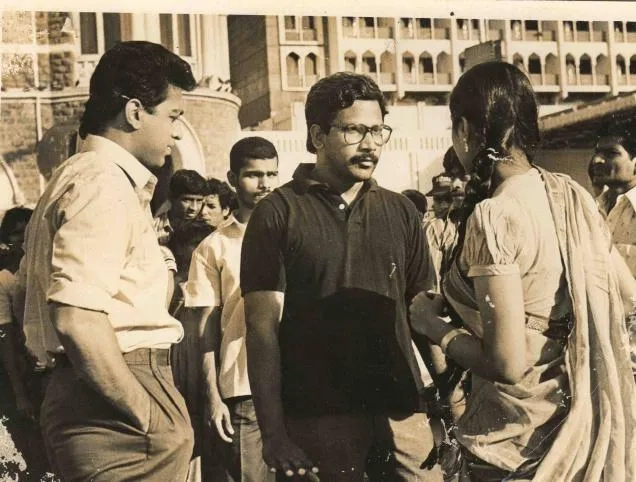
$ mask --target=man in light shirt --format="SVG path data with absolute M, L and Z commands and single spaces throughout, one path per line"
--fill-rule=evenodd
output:
M 590 162 L 589 171 L 592 180 L 598 185 L 606 185 L 607 189 L 596 198 L 601 210 L 607 215 L 606 221 L 612 237 L 612 241 L 617 250 L 623 257 L 632 275 L 636 278 L 636 141 L 629 125 L 615 123 L 611 123 L 604 127 L 600 133 L 595 148 L 595 152 Z M 630 333 L 632 365 L 632 369 L 636 377 L 636 323 L 634 313 L 628 317 L 628 329 Z M 633 308 L 636 312 L 636 299 Z
M 156 43 L 134 41 L 118 44 L 102 56 L 91 79 L 89 96 L 79 132 L 83 140 L 81 150 L 55 170 L 27 228 L 24 257 L 18 275 L 24 298 L 24 326 L 27 348 L 42 361 L 53 367 L 41 411 L 41 424 L 48 456 L 57 474 L 65 480 L 113 481 L 118 480 L 185 480 L 192 447 L 192 430 L 184 402 L 174 385 L 169 364 L 169 348 L 184 336 L 180 323 L 169 315 L 163 302 L 169 280 L 153 228 L 150 204 L 157 178 L 149 170 L 160 167 L 179 136 L 176 122 L 183 113 L 183 94 L 196 86 L 188 63 Z
M 262 458 L 262 440 L 252 400 L 248 377 L 245 341 L 245 313 L 239 283 L 241 246 L 247 223 L 256 204 L 278 184 L 278 154 L 272 143 L 262 137 L 248 137 L 238 141 L 231 149 L 228 179 L 237 192 L 239 208 L 196 248 L 192 257 L 186 291 L 186 306 L 195 307 L 200 325 L 199 332 L 204 334 L 202 341 L 204 392 L 206 396 L 205 419 L 207 423 L 223 442 L 217 443 L 225 473 L 214 480 L 264 482 L 275 479 Z

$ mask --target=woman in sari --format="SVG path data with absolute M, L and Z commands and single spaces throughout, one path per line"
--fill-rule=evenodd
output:
M 539 140 L 537 104 L 528 78 L 514 66 L 499 61 L 477 65 L 462 76 L 451 94 L 450 105 L 454 149 L 470 177 L 454 260 L 443 280 L 443 296 L 420 293 L 410 306 L 413 329 L 425 335 L 450 358 L 470 372 L 472 385 L 465 410 L 454 432 L 463 452 L 462 480 L 483 482 L 508 480 L 571 481 L 611 481 L 636 480 L 636 390 L 631 375 L 624 308 L 636 294 L 635 283 L 619 255 L 612 249 L 609 235 L 589 193 L 566 176 L 549 173 L 531 164 L 531 156 Z M 464 327 L 455 328 L 442 317 L 448 310 Z

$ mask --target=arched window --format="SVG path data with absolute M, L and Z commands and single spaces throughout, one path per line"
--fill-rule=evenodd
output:
M 301 82 L 299 70 L 299 57 L 296 53 L 292 53 L 288 54 L 286 58 L 287 81 L 288 87 L 301 87 Z
M 576 85 L 577 81 L 576 70 L 576 66 L 574 57 L 570 53 L 566 57 L 566 67 L 567 83 L 570 85 Z
M 579 67 L 580 81 L 581 85 L 590 85 L 593 83 L 592 74 L 592 64 L 590 56 L 586 54 L 581 56 L 579 63 Z
M 559 77 L 559 65 L 558 58 L 553 54 L 547 54 L 545 61 L 545 85 L 557 85 Z
M 388 51 L 384 51 L 380 58 L 380 77 L 379 82 L 382 84 L 395 84 L 395 58 L 394 54 Z
M 433 60 L 431 55 L 427 52 L 423 52 L 419 58 L 419 79 L 420 83 L 425 84 L 434 84 L 434 73 Z
M 596 73 L 596 85 L 609 85 L 610 71 L 610 63 L 608 57 L 602 54 L 596 58 L 595 75 Z
M 305 86 L 308 87 L 314 84 L 318 79 L 318 75 L 317 56 L 313 53 L 309 53 L 305 58 L 304 66 L 305 74 Z
M 350 51 L 349 51 L 345 53 L 344 58 L 344 70 L 348 72 L 355 72 L 356 70 L 356 54 Z
M 451 83 L 451 77 L 452 67 L 451 58 L 446 52 L 442 52 L 438 54 L 436 62 L 437 77 L 436 78 L 438 84 L 446 85 Z
M 362 72 L 375 78 L 377 71 L 377 65 L 375 55 L 371 52 L 368 51 L 363 54 L 362 59 Z
M 616 63 L 618 80 L 618 84 L 621 85 L 625 85 L 626 83 L 626 63 L 624 57 L 620 55 L 619 54 L 616 58 Z
M 403 77 L 406 83 L 416 83 L 416 77 L 415 60 L 413 55 L 409 52 L 405 52 L 402 57 L 402 67 Z
M 534 85 L 542 85 L 542 70 L 541 59 L 535 52 L 528 57 L 528 74 L 531 81 Z

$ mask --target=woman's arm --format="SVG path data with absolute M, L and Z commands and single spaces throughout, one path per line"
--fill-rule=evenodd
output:
M 465 368 L 469 369 L 478 376 L 491 381 L 512 384 L 518 382 L 527 370 L 524 303 L 521 280 L 518 274 L 482 276 L 473 278 L 478 307 L 481 317 L 484 331 L 482 339 L 470 334 L 459 334 L 447 344 L 447 354 Z M 441 297 L 432 298 L 421 292 L 414 300 L 411 306 L 411 318 L 414 329 L 430 338 L 434 343 L 439 344 L 444 336 L 453 329 L 440 316 L 443 307 Z

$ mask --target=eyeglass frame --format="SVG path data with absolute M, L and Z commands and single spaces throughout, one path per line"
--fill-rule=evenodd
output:
M 343 137 L 346 145 L 353 145 L 361 143 L 370 132 L 371 136 L 374 142 L 377 146 L 382 146 L 387 144 L 390 140 L 393 129 L 389 126 L 385 124 L 375 125 L 370 127 L 364 124 L 351 123 L 343 125 L 335 124 L 329 124 L 329 126 L 337 129 L 343 133 Z M 353 126 L 365 128 L 365 132 L 359 140 L 354 142 L 349 142 L 347 139 L 347 131 L 346 129 Z M 382 142 L 378 143 L 375 133 L 371 130 L 375 128 L 380 128 L 378 133 Z M 388 136 L 385 142 L 383 139 L 382 136 L 382 131 L 388 131 Z

